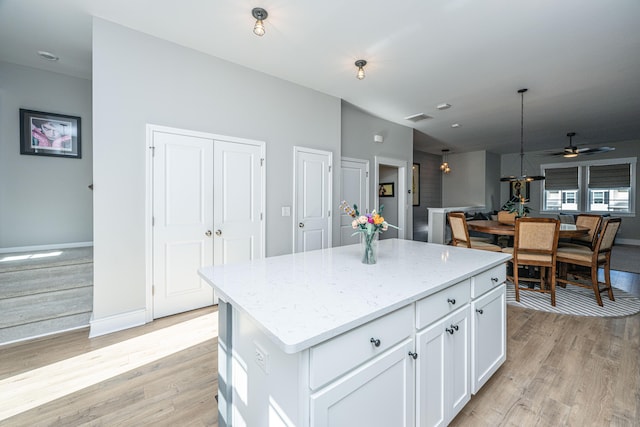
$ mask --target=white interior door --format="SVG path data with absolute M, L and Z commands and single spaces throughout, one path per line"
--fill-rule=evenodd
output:
M 294 252 L 301 252 L 331 247 L 331 218 L 332 182 L 331 178 L 332 156 L 331 152 L 299 147 L 294 147 L 294 244 Z
M 352 207 L 355 203 L 361 213 L 369 212 L 369 161 L 358 159 L 341 158 L 341 187 L 340 200 L 346 200 Z M 340 214 L 340 245 L 346 245 L 359 243 L 359 235 L 353 236 L 354 231 L 351 225 L 353 219 L 341 211 Z
M 152 172 L 150 189 L 153 220 L 150 229 L 150 257 L 148 306 L 152 305 L 152 317 L 157 318 L 214 304 L 214 295 L 211 287 L 198 277 L 197 270 L 203 266 L 255 259 L 264 256 L 264 205 L 265 201 L 264 142 L 248 140 L 149 125 L 149 145 L 153 147 Z
M 161 317 L 213 304 L 213 289 L 198 276 L 197 271 L 200 267 L 211 264 L 213 259 L 212 221 L 213 217 L 213 149 L 212 140 L 195 136 L 155 130 L 152 136 L 152 144 L 154 148 L 153 175 L 153 318 Z
M 264 198 L 263 197 L 264 176 L 263 144 L 243 143 L 215 140 L 214 145 L 214 245 L 214 264 L 223 264 L 260 258 L 264 256 L 263 209 Z

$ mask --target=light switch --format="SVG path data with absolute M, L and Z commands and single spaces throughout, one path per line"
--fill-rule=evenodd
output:
M 291 216 L 291 210 L 290 206 L 282 206 L 281 211 L 282 209 L 282 215 L 283 217 L 287 217 Z

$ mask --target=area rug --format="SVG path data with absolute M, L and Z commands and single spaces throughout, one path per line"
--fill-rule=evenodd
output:
M 515 301 L 515 294 L 514 285 L 507 281 L 507 289 L 506 302 L 511 305 L 548 312 L 581 316 L 604 317 L 618 317 L 632 315 L 640 312 L 640 298 L 635 297 L 630 294 L 619 289 L 613 288 L 615 301 L 609 300 L 606 293 L 602 293 L 603 307 L 598 306 L 593 290 L 569 285 L 565 288 L 556 287 L 556 307 L 551 306 L 550 295 L 534 292 L 520 291 L 520 302 Z

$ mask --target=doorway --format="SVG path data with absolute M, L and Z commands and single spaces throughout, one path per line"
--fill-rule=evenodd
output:
M 374 176 L 375 200 L 374 207 L 378 207 L 381 204 L 387 204 L 386 197 L 380 197 L 379 189 L 381 183 L 385 183 L 381 177 L 383 173 L 389 176 L 397 176 L 397 186 L 394 184 L 394 193 L 397 197 L 396 205 L 392 213 L 386 206 L 383 213 L 386 219 L 388 215 L 397 214 L 397 223 L 390 222 L 398 227 L 397 234 L 397 238 L 401 239 L 405 239 L 407 235 L 406 231 L 407 217 L 407 203 L 408 199 L 407 195 L 408 191 L 407 180 L 408 166 L 406 161 L 390 158 L 375 156 Z

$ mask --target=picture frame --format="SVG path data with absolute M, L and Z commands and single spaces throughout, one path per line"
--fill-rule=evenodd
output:
M 76 159 L 81 159 L 81 117 L 24 109 L 20 109 L 20 154 L 71 158 Z
M 420 163 L 413 163 L 412 170 L 412 206 L 420 206 Z
M 394 183 L 380 183 L 378 193 L 379 197 L 393 197 L 395 196 L 394 187 Z
M 525 182 L 517 180 L 510 182 L 510 192 L 509 199 L 512 200 L 520 195 L 524 196 L 525 200 L 529 200 L 530 188 L 530 182 Z

